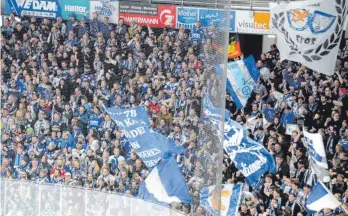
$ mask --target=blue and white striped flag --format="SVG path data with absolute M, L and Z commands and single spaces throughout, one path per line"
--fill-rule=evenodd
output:
M 326 157 L 325 147 L 324 146 L 323 139 L 320 133 L 310 133 L 306 131 L 303 131 L 304 138 L 306 143 L 307 150 L 308 150 L 310 158 L 312 159 L 314 163 L 323 168 L 328 169 L 328 165 Z
M 326 187 L 323 183 L 319 182 L 313 187 L 313 188 L 307 200 L 306 201 L 306 207 L 310 210 L 316 211 L 318 212 L 325 208 L 334 209 L 335 209 L 341 205 L 341 204 L 336 198 Z
M 231 95 L 233 100 L 238 108 L 242 108 L 246 105 L 249 98 L 259 77 L 260 77 L 260 73 L 256 66 L 253 56 L 248 57 L 238 61 L 227 63 L 227 79 L 226 88 L 227 92 Z
M 153 169 L 141 186 L 139 190 L 139 198 L 149 201 L 162 204 L 167 205 L 173 202 L 180 203 L 192 203 L 191 196 L 190 196 L 186 182 L 179 167 L 178 167 L 177 163 L 173 157 L 165 160 L 154 168 Z
M 242 184 L 226 184 L 221 186 L 221 194 L 219 190 L 215 190 L 216 186 L 205 187 L 201 190 L 200 197 L 200 202 L 202 206 L 214 216 L 237 216 L 239 206 L 242 189 Z M 219 200 L 221 196 L 221 207 L 219 207 L 220 202 Z M 218 213 L 220 209 L 220 214 Z

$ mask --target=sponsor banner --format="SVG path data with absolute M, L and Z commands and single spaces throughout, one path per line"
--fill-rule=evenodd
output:
M 46 0 L 48 1 L 40 0 L 6 0 L 5 5 L 5 14 L 9 14 L 13 12 L 19 16 L 32 16 L 36 17 L 55 18 L 61 16 L 61 8 L 60 1 L 58 0 Z
M 176 6 L 166 5 L 158 5 L 140 4 L 142 5 L 122 3 L 119 9 L 120 13 L 119 14 L 120 18 L 123 18 L 126 24 L 128 24 L 133 20 L 140 25 L 148 25 L 152 27 L 176 27 Z
M 102 1 L 90 1 L 90 18 L 91 20 L 93 16 L 93 12 L 97 12 L 98 14 L 98 19 L 102 22 L 105 16 L 109 17 L 109 23 L 117 24 L 119 19 L 119 1 L 111 0 L 104 0 Z
M 83 0 L 62 0 L 62 18 L 65 19 L 69 19 L 70 14 L 74 14 L 77 20 L 79 20 L 84 17 L 84 16 L 89 17 L 89 1 Z
M 269 12 L 247 11 L 236 11 L 235 27 L 235 31 L 239 33 L 254 34 L 273 34 L 270 27 L 269 22 L 270 24 L 270 14 Z
M 200 9 L 199 10 L 199 19 L 201 23 L 202 27 L 209 27 L 213 24 L 215 24 L 216 27 L 225 28 L 226 26 L 226 22 L 229 22 L 229 30 L 230 32 L 234 32 L 235 28 L 235 11 L 232 11 L 231 10 L 229 19 L 227 19 L 226 15 L 226 11 L 222 10 L 201 9 Z
M 223 10 L 208 9 L 196 8 L 177 8 L 177 12 L 176 27 L 178 28 L 183 25 L 186 29 L 192 29 L 195 25 L 197 20 L 200 20 L 202 27 L 208 27 L 214 24 L 218 27 L 225 28 L 226 20 L 226 12 Z M 229 25 L 229 31 L 234 33 L 235 29 L 235 19 L 236 11 L 232 11 L 230 12 Z
M 198 21 L 199 10 L 196 8 L 179 8 L 178 6 L 177 10 L 177 14 L 176 27 L 179 28 L 180 26 L 184 26 L 187 29 L 191 29 L 195 26 L 197 19 Z

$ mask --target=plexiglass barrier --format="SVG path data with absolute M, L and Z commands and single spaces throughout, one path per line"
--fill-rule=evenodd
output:
M 139 216 L 143 215 L 150 216 L 154 215 L 159 216 L 181 216 L 181 213 L 163 206 L 135 198 L 113 193 L 106 193 L 98 191 L 84 189 L 57 185 L 33 184 L 32 182 L 16 181 L 0 179 L 0 216 L 76 216 Z

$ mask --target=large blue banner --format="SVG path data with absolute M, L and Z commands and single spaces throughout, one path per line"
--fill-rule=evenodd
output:
M 6 15 L 7 14 L 14 12 L 19 16 L 32 16 L 36 17 L 55 18 L 61 16 L 61 7 L 60 0 L 10 0 L 6 0 L 5 11 Z
M 229 19 L 226 19 L 226 13 L 224 10 L 204 9 L 199 9 L 199 19 L 203 27 L 209 27 L 213 24 L 215 24 L 215 26 L 221 28 L 225 28 L 226 26 L 226 22 L 229 22 L 229 30 L 230 32 L 235 31 L 235 11 L 231 11 Z
M 111 117 L 120 128 L 123 129 L 123 132 L 130 145 L 132 148 L 142 160 L 147 167 L 151 168 L 155 167 L 162 158 L 170 157 L 173 154 L 184 154 L 184 148 L 175 144 L 174 141 L 168 138 L 163 135 L 156 132 L 150 132 L 149 127 L 149 118 L 147 112 L 144 107 L 139 107 L 124 109 L 112 108 L 105 108 L 106 112 L 110 114 Z
M 188 29 L 192 29 L 195 25 L 197 20 L 198 20 L 198 9 L 196 8 L 181 8 L 177 7 L 177 28 L 180 28 L 178 27 L 183 26 Z

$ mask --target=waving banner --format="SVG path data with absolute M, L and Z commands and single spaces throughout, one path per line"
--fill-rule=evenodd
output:
M 227 66 L 227 80 L 226 87 L 227 91 L 231 96 L 237 107 L 238 108 L 242 108 L 246 105 L 251 93 L 254 88 L 255 84 L 260 76 L 260 72 L 256 67 L 255 60 L 252 55 L 248 57 L 238 61 L 233 62 L 229 62 Z
M 226 152 L 237 168 L 246 178 L 246 182 L 251 185 L 257 181 L 264 173 L 268 172 L 275 173 L 276 171 L 276 167 L 274 159 L 272 155 L 261 145 L 255 141 L 247 137 L 247 134 L 242 126 L 232 120 L 227 121 L 229 122 L 225 122 L 224 133 L 224 148 Z
M 318 212 L 325 208 L 333 209 L 334 210 L 342 204 L 337 200 L 337 199 L 331 192 L 323 183 L 319 182 L 313 187 L 313 188 L 307 200 L 306 201 L 306 207 L 310 210 L 316 211 Z
M 326 158 L 326 154 L 322 136 L 320 133 L 310 133 L 306 131 L 303 131 L 303 133 L 306 144 L 307 149 L 310 157 L 313 161 L 315 163 L 323 168 L 328 169 L 328 164 Z
M 270 3 L 271 17 L 270 25 L 273 31 L 277 36 L 277 44 L 280 51 L 280 56 L 281 60 L 287 59 L 293 61 L 299 62 L 311 69 L 329 75 L 333 75 L 340 42 L 344 28 L 344 24 L 347 13 L 347 6 L 346 1 L 340 1 L 314 0 L 312 1 L 305 1 L 285 3 Z
M 106 111 L 120 128 L 122 128 L 125 136 L 133 150 L 134 150 L 148 168 L 154 168 L 162 158 L 170 157 L 173 154 L 182 154 L 185 152 L 184 148 L 175 144 L 174 141 L 168 138 L 163 135 L 156 132 L 150 132 L 149 127 L 149 120 L 148 115 L 144 107 L 139 107 L 124 109 L 112 108 L 105 108 Z
M 170 158 L 165 160 L 153 169 L 146 179 L 141 185 L 139 191 L 139 198 L 143 199 L 150 202 L 161 203 L 159 204 L 167 205 L 173 202 L 182 203 L 193 203 L 187 187 L 185 180 L 179 167 L 177 163 L 173 157 Z

